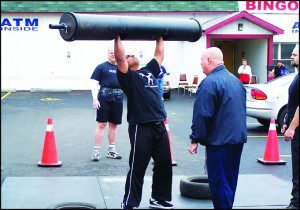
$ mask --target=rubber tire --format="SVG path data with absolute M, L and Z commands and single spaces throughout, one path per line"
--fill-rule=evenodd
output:
M 268 128 L 270 125 L 270 120 L 257 118 L 257 121 L 265 127 Z
M 164 99 L 170 99 L 171 91 L 167 92 L 169 93 L 164 93 L 163 96 Z
M 200 176 L 188 177 L 180 179 L 180 192 L 182 196 L 190 198 L 199 199 L 211 199 L 211 195 L 209 186 L 208 179 L 206 175 L 202 175 Z
M 282 110 L 281 110 L 279 114 L 277 120 L 278 118 L 277 122 L 279 129 L 281 129 L 283 125 L 284 121 L 284 118 L 287 113 L 288 109 L 287 111 L 287 107 L 286 107 Z
M 94 204 L 81 202 L 65 202 L 61 203 L 58 203 L 47 207 L 47 209 L 100 209 L 100 206 Z

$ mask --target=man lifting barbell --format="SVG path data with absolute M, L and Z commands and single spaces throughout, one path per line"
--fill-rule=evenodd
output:
M 167 116 L 159 91 L 158 83 L 156 79 L 160 73 L 160 68 L 164 55 L 164 48 L 162 36 L 157 40 L 154 58 L 144 67 L 139 70 L 139 60 L 134 56 L 125 56 L 125 52 L 119 35 L 115 40 L 115 58 L 118 66 L 117 75 L 120 86 L 127 97 L 127 105 L 128 109 L 127 118 L 129 125 L 129 134 L 131 146 L 129 161 L 129 170 L 127 177 L 125 188 L 125 193 L 122 205 L 123 208 L 129 208 L 138 207 L 141 201 L 143 181 L 146 170 L 152 156 L 155 163 L 153 170 L 153 174 L 152 195 L 150 201 L 150 207 L 159 208 L 170 209 L 174 206 L 166 201 L 171 201 L 172 181 L 172 164 L 168 136 L 164 122 Z

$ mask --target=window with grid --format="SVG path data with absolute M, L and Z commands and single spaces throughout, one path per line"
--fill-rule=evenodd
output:
M 279 60 L 283 60 L 282 61 L 285 66 L 289 71 L 291 73 L 295 72 L 295 68 L 291 66 L 291 57 L 290 59 L 293 50 L 295 46 L 295 43 L 276 43 L 274 44 L 273 59 L 273 65 L 277 65 L 277 61 Z
M 277 61 L 279 58 L 278 52 L 279 44 L 274 44 L 273 57 L 273 65 L 277 65 Z
M 291 57 L 290 59 L 293 50 L 295 46 L 295 44 L 281 44 L 281 59 L 286 67 L 289 71 L 290 73 L 295 71 L 295 68 L 291 66 Z

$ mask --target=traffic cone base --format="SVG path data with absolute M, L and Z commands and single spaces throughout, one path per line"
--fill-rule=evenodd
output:
M 266 161 L 262 158 L 257 158 L 258 162 L 263 164 L 266 165 L 285 165 L 286 163 L 287 162 L 283 160 L 275 161 Z
M 53 164 L 44 164 L 40 162 L 42 161 L 39 161 L 38 164 L 39 167 L 60 167 L 62 165 L 62 161 L 58 161 L 57 163 Z

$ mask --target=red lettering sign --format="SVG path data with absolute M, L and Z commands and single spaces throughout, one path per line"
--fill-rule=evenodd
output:
M 279 10 L 285 10 L 286 8 L 286 2 L 284 1 L 277 1 L 276 4 L 276 9 Z
M 289 10 L 291 11 L 295 11 L 299 10 L 299 2 L 297 1 L 246 1 L 246 10 L 254 10 L 275 11 L 273 10 L 285 11 Z
M 268 10 L 266 9 L 273 10 L 274 6 L 274 1 L 269 1 L 271 2 L 268 1 L 264 3 L 263 11 L 264 10 Z
M 256 9 L 255 2 L 256 1 L 247 1 L 246 4 L 246 10 L 255 10 Z
M 297 1 L 291 1 L 290 3 L 289 1 L 288 8 L 288 9 L 294 11 L 294 10 L 298 10 L 299 8 L 299 2 Z

